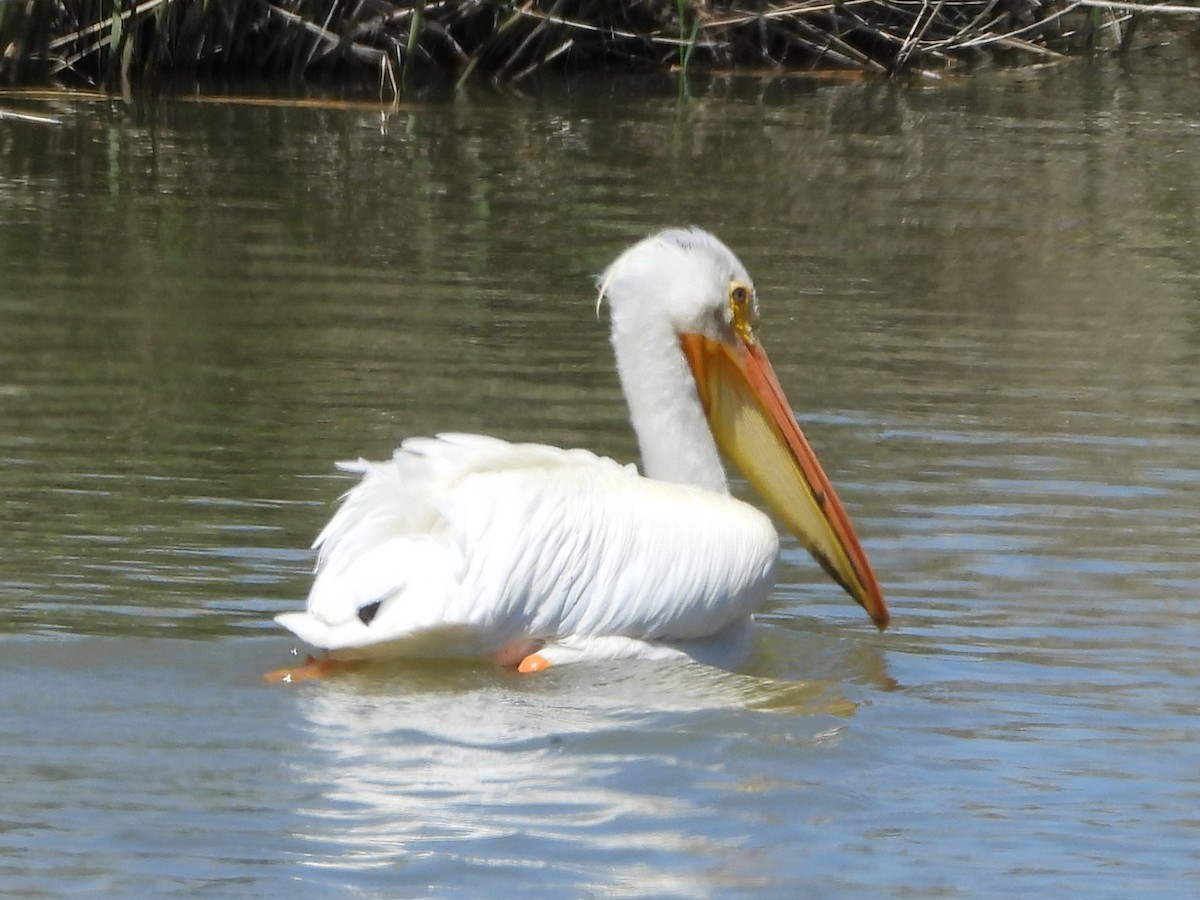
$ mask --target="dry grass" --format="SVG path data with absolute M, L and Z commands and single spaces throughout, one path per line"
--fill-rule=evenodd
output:
M 109 88 L 174 75 L 260 75 L 301 77 L 318 72 L 346 73 L 379 84 L 383 92 L 397 95 L 405 78 L 417 72 L 516 81 L 546 70 L 646 66 L 715 69 L 844 69 L 885 74 L 944 71 L 983 60 L 1036 61 L 1099 46 L 1127 49 L 1138 17 L 1163 8 L 1092 0 L 748 0 L 724 3 L 699 0 L 517 0 L 434 0 L 409 4 L 374 0 L 0 0 L 0 80 L 12 83 L 64 82 Z

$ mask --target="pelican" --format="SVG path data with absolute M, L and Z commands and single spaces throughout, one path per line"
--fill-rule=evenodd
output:
M 406 439 L 388 462 L 342 462 L 338 467 L 361 476 L 314 543 L 318 557 L 306 611 L 280 614 L 275 620 L 333 661 L 393 657 L 489 657 L 526 673 L 579 659 L 681 658 L 724 664 L 746 652 L 753 613 L 763 604 L 775 582 L 781 544 L 770 517 L 731 495 L 720 453 L 734 462 L 771 509 L 826 571 L 884 629 L 890 619 L 885 601 L 849 518 L 799 427 L 757 336 L 758 300 L 752 281 L 738 258 L 717 237 L 695 228 L 662 230 L 625 250 L 600 277 L 597 307 L 608 301 L 615 361 L 642 457 L 643 471 L 588 452 L 459 433 Z M 297 670 L 280 670 L 288 682 Z

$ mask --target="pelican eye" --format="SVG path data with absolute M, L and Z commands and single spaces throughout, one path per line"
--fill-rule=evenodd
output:
M 734 329 L 743 340 L 748 343 L 754 343 L 753 329 L 755 312 L 753 303 L 754 297 L 753 289 L 747 285 L 736 280 L 731 282 L 729 290 L 729 305 L 731 312 L 731 323 Z

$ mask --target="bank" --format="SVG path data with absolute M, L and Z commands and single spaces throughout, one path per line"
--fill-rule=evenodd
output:
M 0 84 L 89 86 L 113 90 L 175 77 L 283 77 L 298 80 L 328 76 L 356 81 L 391 97 L 401 96 L 408 81 L 485 79 L 514 83 L 542 74 L 611 68 L 725 71 L 842 71 L 880 77 L 900 76 L 937 77 L 987 64 L 1030 65 L 1093 52 L 1127 52 L 1177 36 L 1192 37 L 1200 7 L 1091 0 L 751 0 L 725 3 L 700 0 L 523 0 L 448 0 L 412 3 L 359 0 L 8 0 L 0 3 Z

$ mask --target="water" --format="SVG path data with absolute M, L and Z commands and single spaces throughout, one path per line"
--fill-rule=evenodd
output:
M 221 103 L 0 101 L 61 119 L 61 126 L 0 126 L 0 449 L 0 886 L 12 894 L 481 896 L 534 888 L 555 896 L 946 895 L 1194 893 L 1200 883 L 1200 623 L 1200 450 L 1199 106 L 1191 60 L 1168 54 L 929 86 L 817 85 L 797 80 L 695 82 L 684 99 L 673 82 L 628 78 L 417 105 L 388 115 L 362 108 L 264 108 Z M 804 425 L 859 528 L 893 609 L 894 627 L 880 635 L 792 543 L 749 661 L 739 672 L 641 663 L 569 667 L 526 678 L 482 664 L 394 665 L 293 688 L 265 687 L 258 676 L 289 661 L 294 642 L 269 620 L 303 603 L 311 560 L 305 549 L 346 486 L 332 460 L 386 455 L 402 436 L 455 428 L 588 447 L 629 460 L 636 456 L 590 280 L 625 245 L 662 224 L 711 227 L 742 255 L 764 296 L 763 336 Z

